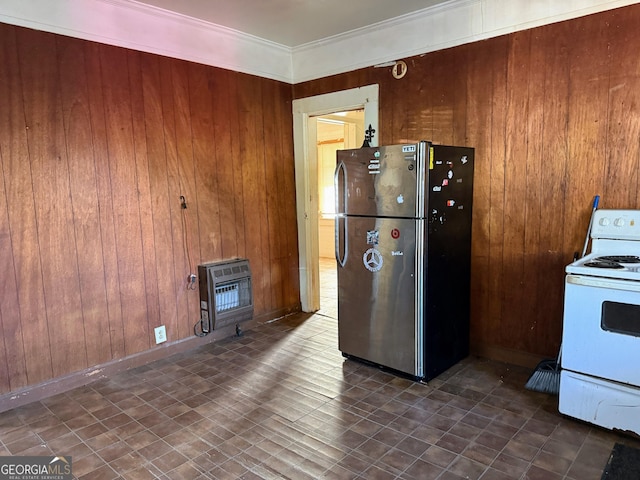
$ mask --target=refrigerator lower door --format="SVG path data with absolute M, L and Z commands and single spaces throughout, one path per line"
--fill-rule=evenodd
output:
M 338 263 L 338 318 L 339 348 L 344 355 L 355 357 L 419 378 L 423 377 L 423 333 L 421 295 L 417 298 L 416 291 L 421 291 L 422 278 L 416 265 L 416 258 L 423 258 L 422 252 L 421 237 L 415 233 L 423 228 L 423 220 L 362 217 L 341 217 L 336 235 Z

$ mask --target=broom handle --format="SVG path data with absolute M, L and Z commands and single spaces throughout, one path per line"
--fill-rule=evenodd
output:
M 589 224 L 582 253 L 582 257 L 584 257 L 586 253 L 591 233 L 595 211 L 597 210 L 600 198 L 598 194 L 594 198 L 593 203 L 590 221 Z

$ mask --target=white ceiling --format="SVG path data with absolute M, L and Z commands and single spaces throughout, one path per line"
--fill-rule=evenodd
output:
M 377 23 L 441 4 L 457 0 L 179 0 L 137 0 L 141 3 L 229 28 L 289 47 L 294 47 L 372 25 Z

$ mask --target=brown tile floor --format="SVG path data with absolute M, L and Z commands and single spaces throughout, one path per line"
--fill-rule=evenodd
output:
M 75 476 L 88 479 L 321 479 L 424 479 L 459 480 L 553 479 L 598 480 L 615 441 L 637 446 L 637 441 L 559 416 L 556 397 L 526 391 L 523 387 L 531 371 L 470 357 L 426 385 L 399 378 L 372 367 L 344 360 L 338 350 L 335 297 L 325 296 L 320 314 L 296 315 L 246 331 L 244 337 L 232 338 L 154 363 L 0 415 L 0 455 L 72 455 Z M 326 290 L 332 288 L 331 280 L 323 280 Z

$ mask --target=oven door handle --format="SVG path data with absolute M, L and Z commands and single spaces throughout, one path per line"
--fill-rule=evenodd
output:
M 635 292 L 640 292 L 640 282 L 616 280 L 574 275 L 570 274 L 566 276 L 566 283 L 581 286 L 587 286 L 599 288 L 615 289 L 619 290 Z

